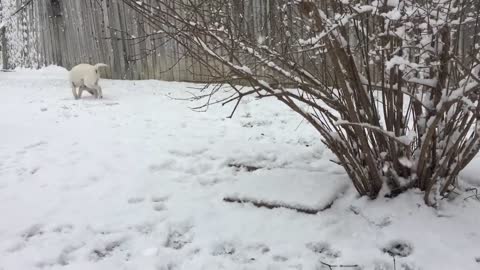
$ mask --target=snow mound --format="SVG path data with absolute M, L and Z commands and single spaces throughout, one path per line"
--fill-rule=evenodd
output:
M 15 71 L 20 72 L 32 74 L 58 74 L 65 74 L 69 71 L 66 68 L 54 65 L 49 65 L 39 69 L 35 69 L 19 67 L 15 68 Z

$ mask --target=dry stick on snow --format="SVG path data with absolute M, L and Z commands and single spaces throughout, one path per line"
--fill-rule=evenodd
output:
M 475 198 L 480 201 L 480 194 L 478 193 L 478 189 L 476 188 L 470 188 L 466 189 L 467 192 L 471 191 L 475 193 L 475 194 L 472 195 L 465 198 L 464 200 L 466 200 L 470 198 Z
M 321 264 L 325 266 L 329 267 L 330 270 L 333 270 L 333 268 L 355 268 L 359 266 L 355 264 L 353 265 L 334 265 L 330 264 L 320 261 Z

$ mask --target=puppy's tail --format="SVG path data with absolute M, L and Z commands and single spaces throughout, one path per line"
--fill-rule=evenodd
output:
M 93 66 L 97 69 L 100 67 L 108 67 L 108 65 L 101 63 L 97 63 L 97 64 Z

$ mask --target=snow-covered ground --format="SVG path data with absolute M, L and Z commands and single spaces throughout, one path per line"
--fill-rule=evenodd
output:
M 0 270 L 61 269 L 143 270 L 250 269 L 330 269 L 321 262 L 336 265 L 358 265 L 357 269 L 394 269 L 393 259 L 384 249 L 396 249 L 406 257 L 396 256 L 396 269 L 454 270 L 480 269 L 480 202 L 463 194 L 453 201 L 443 203 L 440 211 L 424 206 L 421 193 L 411 191 L 393 200 L 357 198 L 342 169 L 330 162 L 331 155 L 322 145 L 316 133 L 297 116 L 273 100 L 245 100 L 233 119 L 226 119 L 232 107 L 213 106 L 206 112 L 194 112 L 188 108 L 194 104 L 169 97 L 186 97 L 193 84 L 150 81 L 123 81 L 103 80 L 104 100 L 94 100 L 87 94 L 83 100 L 73 100 L 65 69 L 51 67 L 38 71 L 0 72 Z M 282 208 L 270 209 L 222 201 L 225 196 L 263 200 L 308 208 L 322 208 L 334 200 L 332 207 L 313 216 Z M 476 159 L 463 176 L 470 184 L 479 186 L 480 163 Z

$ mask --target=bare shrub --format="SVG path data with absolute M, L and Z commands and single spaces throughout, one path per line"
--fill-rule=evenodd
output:
M 479 113 L 478 92 L 480 85 L 479 24 L 480 2 L 476 0 L 329 0 L 268 0 L 268 17 L 261 34 L 252 30 L 250 18 L 245 17 L 246 3 L 256 2 L 227 0 L 203 1 L 199 0 L 145 1 L 123 0 L 133 9 L 142 14 L 157 33 L 162 33 L 175 40 L 208 71 L 208 82 L 220 85 L 229 84 L 235 94 L 219 102 L 238 102 L 247 95 L 255 95 L 259 98 L 274 97 L 305 118 L 321 134 L 321 139 L 336 156 L 338 164 L 343 166 L 360 194 L 375 198 L 386 183 L 392 196 L 414 187 L 424 190 L 426 204 L 433 205 L 439 197 L 448 194 L 455 185 L 458 174 L 479 151 L 479 139 L 477 127 Z M 221 86 L 202 96 L 209 99 Z

